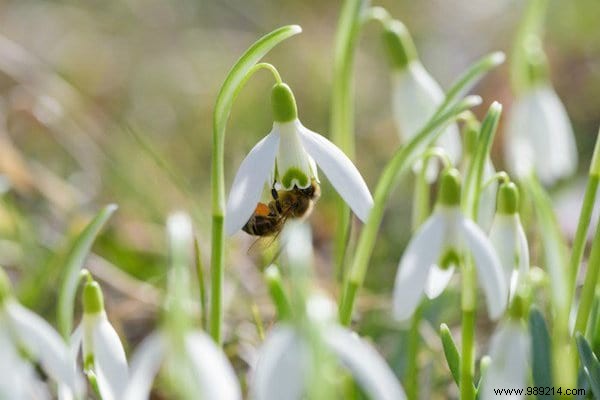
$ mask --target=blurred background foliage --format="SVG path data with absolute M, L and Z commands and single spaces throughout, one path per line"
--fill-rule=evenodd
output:
M 231 65 L 256 38 L 280 25 L 301 24 L 305 32 L 278 47 L 268 57 L 295 91 L 303 124 L 328 136 L 333 40 L 341 1 L 73 0 L 69 1 L 1 0 L 0 9 L 0 263 L 8 268 L 24 303 L 53 321 L 60 268 L 71 239 L 101 206 L 112 201 L 121 207 L 101 237 L 86 265 L 106 287 L 109 316 L 132 345 L 152 327 L 165 278 L 166 250 L 163 225 L 168 212 L 182 208 L 193 215 L 205 266 L 210 240 L 210 156 L 212 112 L 217 92 Z M 445 88 L 473 60 L 495 49 L 509 52 L 525 2 L 519 0 L 393 1 L 377 1 L 407 25 L 414 38 L 424 65 Z M 587 169 L 600 120 L 600 3 L 596 0 L 552 1 L 548 10 L 545 41 L 554 86 L 570 114 L 577 137 L 582 173 Z M 381 40 L 381 26 L 368 24 L 361 35 L 355 66 L 357 164 L 372 189 L 384 164 L 399 144 L 390 114 L 389 71 Z M 410 235 L 411 178 L 407 178 L 393 198 L 382 227 L 365 288 L 359 299 L 359 331 L 370 336 L 401 376 L 403 365 L 403 329 L 389 319 L 390 291 L 400 253 Z M 249 307 L 257 303 L 266 322 L 273 317 L 259 270 L 269 259 L 260 260 L 261 244 L 247 251 L 253 240 L 242 233 L 229 241 L 226 290 L 226 342 L 242 374 L 259 341 Z M 235 103 L 226 138 L 226 163 L 227 187 L 244 155 L 272 125 L 269 96 L 272 78 L 263 72 L 250 81 Z M 428 349 L 421 358 L 424 378 L 445 389 L 450 379 L 442 360 L 436 332 L 441 320 L 457 326 L 458 291 L 457 287 L 424 308 L 427 319 L 421 330 Z M 335 214 L 332 191 L 325 181 L 322 198 L 312 218 L 321 288 L 337 296 L 330 259 Z M 481 117 L 492 100 L 500 101 L 508 112 L 512 99 L 506 64 L 485 78 L 474 91 L 483 97 L 485 103 L 474 111 Z M 562 183 L 558 195 L 568 199 L 559 210 L 568 233 L 578 214 L 582 190 L 575 179 Z M 502 167 L 501 125 L 493 154 L 497 167 Z M 483 337 L 489 328 L 482 322 Z

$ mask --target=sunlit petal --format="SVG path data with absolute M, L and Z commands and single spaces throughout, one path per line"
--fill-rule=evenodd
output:
M 323 338 L 328 346 L 351 372 L 355 379 L 372 399 L 385 400 L 402 400 L 406 398 L 405 394 L 394 374 L 384 360 L 375 349 L 352 332 L 343 328 L 336 326 L 330 326 L 324 330 Z
M 506 308 L 508 299 L 508 283 L 506 279 L 499 259 L 492 245 L 483 232 L 475 223 L 464 218 L 460 226 L 467 246 L 474 259 L 476 268 L 478 272 L 477 276 L 486 296 L 488 311 L 490 318 L 497 319 L 502 315 Z
M 427 279 L 424 290 L 426 295 L 429 299 L 433 299 L 439 296 L 445 289 L 448 285 L 453 275 L 455 268 L 451 267 L 443 269 L 438 266 L 434 264 L 430 270 Z
M 297 400 L 301 399 L 305 389 L 306 380 L 308 375 L 309 357 L 310 350 L 303 340 L 291 327 L 280 326 L 273 329 L 261 347 L 258 362 L 254 369 L 250 389 L 252 400 Z
M 107 319 L 105 315 L 99 317 L 93 329 L 93 342 L 94 364 L 95 371 L 98 383 L 103 400 L 118 400 L 122 399 L 129 380 L 129 373 L 124 349 L 117 333 Z
M 415 234 L 406 249 L 400 261 L 394 287 L 393 304 L 393 312 L 396 319 L 405 320 L 411 317 L 421 298 L 427 277 L 433 263 L 438 260 L 444 241 L 444 233 L 446 229 L 444 213 L 435 212 L 422 226 Z
M 202 393 L 201 399 L 237 400 L 242 398 L 241 391 L 234 371 L 226 357 L 220 348 L 216 346 L 212 339 L 205 334 L 200 332 L 193 332 L 186 335 L 186 348 L 196 373 Z
M 522 389 L 526 387 L 527 381 L 527 370 L 529 350 L 528 337 L 527 333 L 524 327 L 515 322 L 508 321 L 499 328 L 492 338 L 490 348 L 491 363 L 484 378 L 483 387 L 482 400 L 488 400 L 497 399 L 498 395 L 494 393 L 494 389 Z M 525 398 L 526 396 L 514 394 L 502 396 L 502 398 L 507 399 L 516 400 Z
M 254 147 L 242 162 L 235 176 L 227 202 L 226 211 L 225 230 L 228 235 L 232 235 L 242 228 L 252 214 L 260 198 L 265 182 L 272 173 L 275 163 L 275 159 L 279 143 L 279 134 L 275 129 L 254 146 Z
M 324 137 L 303 127 L 301 131 L 301 140 L 308 153 L 316 162 L 335 189 L 349 206 L 359 219 L 364 222 L 366 221 L 373 205 L 373 199 L 369 190 L 365 182 L 357 169 L 349 158 L 336 146 Z
M 160 333 L 151 333 L 138 347 L 137 351 L 132 357 L 130 373 L 130 381 L 123 398 L 129 400 L 147 400 L 153 385 L 153 381 L 159 370 L 165 355 L 166 347 L 164 339 Z
M 497 214 L 494 219 L 490 232 L 490 240 L 500 260 L 502 266 L 506 281 L 510 282 L 511 277 L 514 270 L 517 265 L 518 257 L 517 228 L 514 217 L 517 215 Z
M 79 384 L 75 370 L 75 360 L 71 359 L 69 349 L 56 331 L 43 319 L 14 301 L 10 301 L 5 306 L 6 311 L 10 326 L 14 333 L 15 337 L 40 363 L 46 373 L 58 382 L 63 383 L 75 390 L 79 387 Z

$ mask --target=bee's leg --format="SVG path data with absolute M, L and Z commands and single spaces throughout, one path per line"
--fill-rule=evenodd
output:
M 271 194 L 274 200 L 278 200 L 278 196 L 279 198 L 277 191 L 275 187 L 276 181 L 274 181 L 271 190 Z

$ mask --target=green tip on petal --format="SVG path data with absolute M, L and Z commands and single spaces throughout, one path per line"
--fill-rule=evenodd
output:
M 461 178 L 459 172 L 454 167 L 443 172 L 440 185 L 438 201 L 441 204 L 449 206 L 457 206 L 460 204 L 461 192 Z
M 83 291 L 82 300 L 83 298 L 83 309 L 85 314 L 96 314 L 104 311 L 104 306 L 103 295 L 101 289 L 99 285 L 95 280 L 90 282 L 86 282 Z
M 392 67 L 402 70 L 406 68 L 410 62 L 417 59 L 417 54 L 415 46 L 409 33 L 405 25 L 396 19 L 386 24 L 383 34 L 383 38 Z
M 520 294 L 516 294 L 513 299 L 510 305 L 509 312 L 509 316 L 517 321 L 525 319 L 528 314 L 528 302 L 526 298 Z
M 297 108 L 294 96 L 289 86 L 284 83 L 280 83 L 273 86 L 271 95 L 274 120 L 281 123 L 293 121 L 293 120 L 297 119 Z
M 450 248 L 443 254 L 439 261 L 439 265 L 441 269 L 445 270 L 448 269 L 453 266 L 457 266 L 461 264 L 460 256 L 455 249 L 451 248 Z
M 497 212 L 499 213 L 512 215 L 518 212 L 519 202 L 519 192 L 517 186 L 511 182 L 501 184 L 498 191 L 497 208 Z
M 294 181 L 296 181 L 296 185 L 300 188 L 306 188 L 309 184 L 309 177 L 303 172 L 299 169 L 295 168 L 289 168 L 285 173 L 281 179 L 281 183 L 284 188 L 292 188 L 294 184 Z
M 0 304 L 2 304 L 5 299 L 11 294 L 11 286 L 10 281 L 8 277 L 2 268 L 0 268 Z

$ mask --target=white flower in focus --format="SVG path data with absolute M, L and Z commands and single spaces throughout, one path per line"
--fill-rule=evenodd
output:
M 97 385 L 103 400 L 125 400 L 124 393 L 129 380 L 129 372 L 125 352 L 118 335 L 108 320 L 104 307 L 102 292 L 97 282 L 89 280 L 85 285 L 82 293 L 84 311 L 82 321 L 73 334 L 72 343 L 72 349 L 76 356 L 81 345 L 82 348 L 84 370 L 95 375 Z
M 528 366 L 530 350 L 529 347 L 529 336 L 525 327 L 521 322 L 510 319 L 502 324 L 491 339 L 490 352 L 491 361 L 483 381 L 483 392 L 481 398 L 483 400 L 488 400 L 497 399 L 498 395 L 493 391 L 499 389 L 522 389 L 527 386 Z M 519 400 L 525 398 L 524 394 L 519 395 L 515 393 L 508 396 L 503 396 L 503 398 L 514 400 Z
M 310 342 L 303 331 L 294 325 L 282 323 L 273 329 L 261 347 L 257 363 L 253 369 L 250 387 L 250 398 L 254 400 L 301 400 L 306 393 L 312 366 Z M 314 321 L 320 337 L 325 347 L 353 376 L 369 398 L 381 400 L 402 400 L 406 398 L 402 388 L 385 361 L 371 345 L 346 328 L 322 320 Z M 308 311 L 317 314 L 312 316 L 320 319 L 332 308 L 321 299 L 309 299 Z M 325 310 L 315 310 L 321 307 Z
M 406 142 L 416 135 L 426 124 L 444 100 L 445 94 L 439 85 L 425 69 L 417 56 L 415 48 L 409 33 L 404 25 L 399 21 L 393 21 L 386 26 L 385 36 L 392 63 L 392 109 L 395 122 L 402 142 Z M 442 147 L 448 154 L 450 159 L 454 165 L 459 161 L 462 150 L 462 143 L 457 125 L 453 123 L 446 127 L 437 140 L 436 145 Z
M 324 137 L 304 127 L 297 118 L 296 104 L 290 88 L 284 84 L 278 84 L 273 87 L 272 96 L 275 121 L 271 132 L 254 147 L 242 162 L 233 181 L 226 208 L 225 230 L 228 235 L 236 233 L 250 218 L 266 186 L 270 189 L 275 182 L 285 190 L 291 190 L 295 186 L 299 188 L 307 188 L 313 179 L 318 182 L 317 165 L 322 170 L 336 190 L 360 220 L 366 221 L 372 206 L 373 200 L 368 188 L 362 177 L 350 159 L 336 146 Z
M 500 187 L 498 197 L 498 210 L 490 231 L 490 239 L 500 259 L 506 279 L 510 284 L 510 297 L 511 299 L 514 295 L 525 282 L 529 273 L 529 252 L 527 240 L 518 212 L 518 190 L 513 183 L 503 183 Z
M 203 399 L 234 400 L 242 399 L 240 388 L 234 371 L 222 350 L 217 346 L 211 338 L 201 331 L 191 331 L 184 334 L 183 348 L 192 369 L 191 374 L 193 378 L 198 398 Z M 132 358 L 130 382 L 125 392 L 123 399 L 130 400 L 148 400 L 155 377 L 162 366 L 171 356 L 177 352 L 166 333 L 158 332 L 150 335 L 142 342 Z
M 42 318 L 19 304 L 11 295 L 8 279 L 2 270 L 0 270 L 0 398 L 15 400 L 25 399 L 29 400 L 50 398 L 47 388 L 35 371 L 34 365 L 28 360 L 32 359 L 38 363 L 51 380 L 64 387 L 65 391 L 78 394 L 82 393 L 81 379 L 76 372 L 76 366 L 68 348 L 58 333 Z M 22 349 L 29 357 L 24 359 Z
M 528 86 L 516 99 L 510 111 L 504 142 L 504 153 L 507 164 L 512 174 L 520 178 L 528 177 L 534 172 L 544 184 L 551 184 L 560 179 L 571 175 L 575 172 L 577 165 L 577 152 L 573 130 L 564 106 L 549 82 L 545 56 L 538 40 L 529 39 L 525 55 L 526 64 L 522 68 L 527 70 Z
M 467 253 L 472 255 L 480 284 L 486 296 L 489 315 L 493 320 L 499 318 L 507 307 L 508 287 L 500 261 L 494 249 L 485 234 L 475 223 L 464 216 L 459 207 L 460 197 L 460 185 L 458 173 L 455 169 L 443 173 L 440 185 L 438 203 L 433 213 L 414 235 L 407 247 L 400 261 L 394 287 L 393 310 L 395 318 L 402 321 L 410 318 L 418 305 L 424 292 L 431 298 L 440 294 L 447 285 L 452 274 L 454 266 L 458 265 Z

